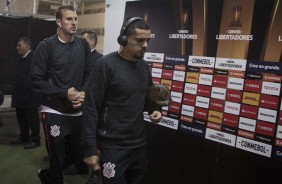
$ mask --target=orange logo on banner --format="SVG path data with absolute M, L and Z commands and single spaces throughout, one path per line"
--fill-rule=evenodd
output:
M 192 123 L 193 119 L 192 118 L 187 116 L 181 115 L 181 120 L 191 123 Z
M 184 65 L 175 65 L 175 70 L 185 71 L 186 70 L 186 66 Z
M 163 68 L 163 64 L 159 63 L 153 63 L 153 68 Z
M 170 91 L 171 89 L 172 81 L 170 80 L 162 79 L 161 81 L 161 85 L 162 84 L 168 87 Z
M 213 74 L 213 71 L 215 70 L 208 68 L 200 68 L 200 72 L 203 73 L 209 74 Z
M 282 140 L 276 139 L 275 142 L 276 147 L 277 146 L 282 147 Z
M 221 125 L 210 122 L 208 122 L 207 127 L 210 128 L 218 130 L 221 130 Z
M 238 130 L 238 135 L 244 137 L 251 139 L 254 139 L 254 133 L 242 130 Z
M 281 78 L 282 78 L 281 76 L 277 76 L 272 74 L 263 74 L 263 79 L 264 81 L 273 82 L 281 82 Z
M 189 72 L 187 72 L 186 81 L 186 82 L 193 83 L 198 83 L 199 79 L 199 73 Z
M 208 121 L 214 122 L 217 123 L 222 124 L 223 114 L 223 113 L 215 111 L 209 110 Z
M 252 105 L 258 106 L 259 104 L 259 102 L 260 94 L 252 93 L 244 92 L 243 94 L 243 98 L 242 103 Z
M 242 78 L 244 78 L 245 74 L 245 72 L 237 71 L 229 71 L 229 77 Z

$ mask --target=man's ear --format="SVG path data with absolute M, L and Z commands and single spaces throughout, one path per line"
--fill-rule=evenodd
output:
M 56 22 L 59 28 L 60 26 L 61 28 L 61 24 L 58 18 L 56 21 Z

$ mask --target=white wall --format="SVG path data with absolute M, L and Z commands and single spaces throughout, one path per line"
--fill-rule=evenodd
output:
M 139 1 L 137 0 L 106 0 L 105 19 L 105 28 L 104 47 L 104 54 L 107 54 L 111 52 L 116 51 L 119 49 L 119 45 L 117 42 L 117 38 L 120 32 L 124 17 L 125 7 L 127 1 Z

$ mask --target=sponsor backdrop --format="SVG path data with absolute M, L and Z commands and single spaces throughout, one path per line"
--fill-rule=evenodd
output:
M 152 29 L 152 38 L 149 45 L 149 49 L 144 58 L 150 65 L 154 84 L 164 84 L 170 88 L 173 102 L 169 107 L 165 107 L 162 112 L 164 117 L 159 125 L 230 146 L 267 157 L 282 159 L 282 103 L 281 92 L 282 66 L 281 62 L 282 40 L 282 29 L 281 25 L 282 15 L 282 5 L 280 1 L 270 0 L 266 1 L 258 0 L 180 0 L 176 1 L 168 0 L 150 2 L 146 1 L 130 2 L 126 4 L 125 18 L 135 16 L 143 17 L 150 25 Z M 145 113 L 145 120 L 149 121 L 148 115 Z

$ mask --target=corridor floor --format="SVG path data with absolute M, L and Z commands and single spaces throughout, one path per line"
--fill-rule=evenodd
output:
M 41 183 L 37 176 L 37 170 L 40 168 L 47 168 L 49 163 L 43 160 L 44 155 L 46 155 L 46 151 L 43 133 L 42 126 L 41 127 L 41 145 L 39 148 L 29 149 L 23 149 L 23 145 L 11 145 L 10 141 L 18 138 L 19 134 L 19 130 L 16 118 L 15 112 L 0 112 L 0 116 L 4 122 L 4 126 L 0 128 L 0 184 L 39 184 Z M 86 182 L 88 178 L 88 175 L 84 175 L 82 176 L 65 176 L 65 184 L 82 184 Z

